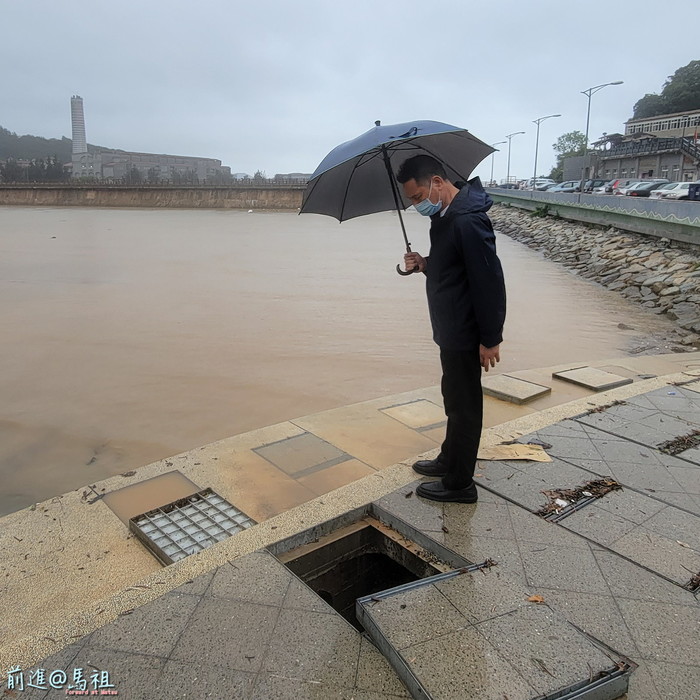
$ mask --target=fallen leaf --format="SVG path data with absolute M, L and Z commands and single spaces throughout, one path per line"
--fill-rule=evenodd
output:
M 532 595 L 527 598 L 528 603 L 529 602 L 530 602 L 538 604 L 543 604 L 545 601 L 544 597 L 543 597 L 539 595 Z
M 679 540 L 675 541 L 681 546 L 686 548 L 690 548 L 690 545 L 681 541 L 677 541 Z
M 405 498 L 411 498 L 413 494 L 413 491 L 411 491 L 405 494 Z

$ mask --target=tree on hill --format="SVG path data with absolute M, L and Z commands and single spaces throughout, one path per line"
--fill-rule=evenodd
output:
M 559 182 L 563 176 L 563 160 L 570 157 L 585 155 L 586 151 L 586 140 L 585 135 L 580 131 L 576 130 L 562 134 L 552 146 L 557 154 L 557 160 L 556 164 L 550 173 L 549 177 Z
M 696 110 L 700 108 L 700 60 L 694 60 L 685 66 L 678 69 L 673 75 L 668 77 L 660 94 L 648 93 L 635 104 L 633 114 L 633 119 L 652 117 L 665 114 Z
M 72 148 L 72 140 L 65 137 L 59 139 L 53 138 L 49 139 L 31 135 L 18 135 L 0 126 L 0 161 L 5 161 L 9 159 L 24 160 L 46 159 L 55 156 L 63 163 L 71 162 Z M 93 153 L 102 150 L 113 150 L 88 143 L 88 151 Z

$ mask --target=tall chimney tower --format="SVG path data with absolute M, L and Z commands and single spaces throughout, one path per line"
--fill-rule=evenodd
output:
M 78 154 L 87 153 L 87 146 L 85 124 L 82 98 L 77 95 L 71 97 L 72 145 L 72 154 Z

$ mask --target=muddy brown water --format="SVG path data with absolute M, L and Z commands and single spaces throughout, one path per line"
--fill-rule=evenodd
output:
M 0 207 L 0 485 L 0 514 L 217 439 L 314 412 L 439 383 L 438 351 L 431 339 L 422 276 L 400 277 L 393 271 L 403 252 L 398 218 L 388 212 L 339 224 L 327 217 L 265 212 Z M 600 286 L 577 277 L 517 242 L 499 235 L 498 244 L 507 279 L 509 305 L 501 372 L 572 362 L 597 361 L 622 354 L 636 336 L 669 330 L 672 325 Z M 415 213 L 405 216 L 414 250 L 427 253 L 427 222 Z M 619 330 L 620 321 L 636 330 Z

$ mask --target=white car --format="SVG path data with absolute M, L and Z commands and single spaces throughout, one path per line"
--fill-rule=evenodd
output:
M 674 189 L 678 185 L 683 183 L 675 182 L 670 182 L 672 183 L 661 184 L 658 188 L 651 191 L 650 194 L 650 198 L 656 199 L 660 199 L 665 198 L 668 191 Z
M 680 183 L 675 183 L 675 187 L 671 189 L 667 190 L 663 198 L 671 200 L 687 200 L 689 191 L 690 182 L 678 182 Z

